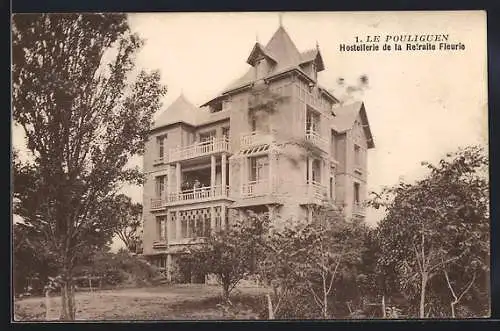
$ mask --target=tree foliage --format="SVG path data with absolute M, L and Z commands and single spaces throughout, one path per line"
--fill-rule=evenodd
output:
M 134 77 L 134 56 L 143 44 L 142 40 L 131 32 L 125 14 L 15 14 L 13 18 L 12 48 L 13 56 L 13 120 L 23 128 L 27 141 L 27 146 L 33 157 L 31 165 L 19 165 L 19 172 L 14 178 L 15 197 L 21 201 L 16 211 L 26 222 L 39 230 L 51 251 L 57 254 L 57 262 L 63 276 L 62 319 L 74 319 L 74 298 L 72 294 L 72 270 L 84 253 L 91 251 L 92 246 L 100 246 L 105 237 L 100 234 L 113 228 L 106 222 L 106 206 L 110 203 L 123 182 L 139 183 L 142 179 L 140 171 L 126 167 L 130 157 L 143 152 L 145 140 L 152 123 L 152 116 L 161 104 L 160 99 L 167 90 L 160 83 L 159 73 L 141 71 Z
M 116 220 L 115 233 L 121 241 L 122 241 L 129 252 L 135 252 L 141 239 L 138 232 L 142 223 L 141 219 L 142 217 L 142 205 L 138 203 L 133 203 L 130 197 L 120 194 L 116 196 L 111 204 L 109 209 L 112 214 L 108 217 Z
M 434 315 L 455 317 L 454 307 L 459 303 L 458 296 L 465 290 L 480 291 L 484 288 L 489 270 L 489 190 L 487 174 L 488 160 L 484 150 L 479 147 L 469 147 L 444 157 L 437 165 L 423 163 L 430 171 L 429 175 L 413 184 L 401 183 L 394 187 L 387 188 L 370 202 L 372 206 L 387 208 L 387 214 L 378 226 L 378 238 L 381 251 L 379 262 L 385 272 L 396 271 L 394 288 L 398 288 L 412 302 L 419 308 L 413 313 L 422 318 Z M 443 308 L 443 301 L 452 305 L 451 310 Z
M 239 218 L 231 219 L 230 224 L 227 229 L 220 229 L 207 238 L 206 244 L 190 249 L 190 254 L 187 261 L 201 273 L 210 274 L 214 275 L 222 288 L 223 299 L 227 300 L 231 292 L 238 283 L 246 277 L 256 272 L 256 264 L 262 255 L 264 235 L 266 231 L 268 220 L 267 216 L 250 213 L 248 218 Z
M 266 259 L 261 263 L 261 272 L 263 276 L 274 288 L 274 313 L 283 316 L 283 308 L 291 308 L 287 302 L 291 299 L 296 301 L 298 291 L 304 299 L 301 304 L 310 307 L 309 312 L 305 311 L 306 316 L 294 316 L 294 318 L 303 317 L 331 318 L 333 314 L 329 306 L 332 297 L 336 292 L 341 280 L 352 276 L 354 267 L 360 262 L 363 249 L 364 226 L 356 220 L 346 221 L 341 212 L 332 208 L 322 206 L 316 209 L 311 223 L 304 222 L 287 224 L 282 228 L 271 231 L 268 238 Z M 289 297 L 295 295 L 295 300 Z

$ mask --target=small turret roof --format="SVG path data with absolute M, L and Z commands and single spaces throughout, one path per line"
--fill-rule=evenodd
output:
M 360 101 L 357 101 L 352 103 L 345 105 L 340 106 L 335 109 L 335 116 L 332 128 L 339 133 L 342 133 L 349 130 L 353 128 L 356 118 L 360 116 L 363 127 L 367 140 L 368 148 L 373 148 L 375 147 L 373 138 L 368 121 L 367 115 L 365 110 L 364 103 Z
M 185 123 L 194 126 L 197 122 L 197 118 L 201 115 L 203 111 L 190 102 L 184 95 L 182 92 L 181 94 L 168 108 L 163 111 L 155 122 L 153 128 L 157 128 L 176 123 Z

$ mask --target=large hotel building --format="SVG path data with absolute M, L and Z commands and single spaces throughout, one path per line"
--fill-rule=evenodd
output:
M 257 41 L 247 60 L 250 69 L 218 95 L 199 107 L 192 104 L 182 95 L 160 114 L 150 133 L 144 157 L 144 171 L 147 177 L 144 187 L 144 204 L 143 255 L 165 270 L 170 280 L 182 282 L 204 282 L 204 276 L 189 275 L 175 275 L 177 257 L 188 252 L 189 245 L 201 241 L 213 230 L 226 226 L 232 217 L 243 217 L 250 210 L 257 212 L 269 212 L 273 219 L 290 219 L 304 222 L 312 217 L 312 207 L 328 202 L 341 207 L 346 217 L 364 217 L 363 201 L 366 195 L 367 161 L 367 150 L 375 147 L 363 102 L 343 104 L 328 90 L 318 83 L 318 73 L 325 69 L 319 47 L 300 52 L 284 28 L 280 26 L 265 47 Z

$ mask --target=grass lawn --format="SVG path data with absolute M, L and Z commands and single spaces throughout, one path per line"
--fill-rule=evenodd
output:
M 257 319 L 265 301 L 266 288 L 244 287 L 237 288 L 232 292 L 231 299 L 233 306 L 230 313 L 217 306 L 221 301 L 221 289 L 217 286 L 190 284 L 186 285 L 167 285 L 159 287 L 109 290 L 92 292 L 76 292 L 76 320 L 179 320 L 242 319 Z M 45 321 L 45 297 L 15 299 L 15 309 L 16 321 Z M 52 296 L 50 302 L 49 320 L 57 320 L 59 316 L 61 300 L 59 296 Z

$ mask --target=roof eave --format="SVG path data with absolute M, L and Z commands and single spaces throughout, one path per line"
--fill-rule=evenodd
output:
M 362 118 L 365 123 L 363 126 L 363 128 L 367 137 L 367 145 L 368 149 L 372 149 L 375 148 L 375 145 L 373 136 L 370 127 L 365 107 L 364 103 L 361 104 L 360 114 Z
M 260 53 L 272 61 L 276 63 L 278 62 L 270 55 L 266 51 L 259 43 L 256 43 L 253 48 L 246 62 L 250 65 L 253 66 L 255 65 L 255 60 L 258 55 L 258 53 Z
M 319 87 L 320 91 L 326 95 L 326 96 L 330 97 L 331 100 L 337 103 L 341 102 L 331 93 L 325 88 L 321 87 Z
M 179 121 L 171 122 L 172 123 L 162 124 L 163 125 L 153 127 L 150 131 L 151 133 L 158 130 L 167 128 L 168 127 L 176 125 L 183 124 L 193 128 L 197 125 L 180 120 Z
M 201 105 L 198 107 L 201 108 L 207 106 L 216 101 L 224 98 L 224 95 L 218 95 L 218 96 L 213 98 Z
M 244 90 L 252 86 L 253 84 L 253 82 L 249 82 L 251 83 L 247 83 L 238 87 L 233 88 L 225 90 L 222 95 L 222 96 L 226 96 L 231 94 L 237 92 Z

